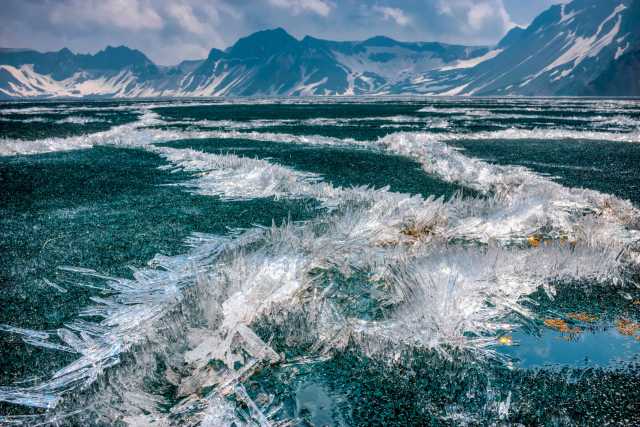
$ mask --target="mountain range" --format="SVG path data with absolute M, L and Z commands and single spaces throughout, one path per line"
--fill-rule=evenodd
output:
M 496 46 L 465 46 L 431 42 L 402 42 L 380 36 L 363 41 L 328 41 L 308 36 L 299 41 L 281 28 L 257 32 L 239 40 L 226 50 L 212 49 L 206 59 L 186 61 L 174 66 L 158 66 L 141 52 L 124 46 L 107 48 L 95 54 L 76 54 L 65 48 L 59 51 L 43 53 L 27 49 L 0 48 L 0 98 L 105 97 L 281 96 L 324 95 L 389 95 L 412 94 L 454 96 L 636 96 L 640 95 L 640 0 L 575 0 L 569 3 L 552 6 L 541 14 L 526 28 L 514 27 Z

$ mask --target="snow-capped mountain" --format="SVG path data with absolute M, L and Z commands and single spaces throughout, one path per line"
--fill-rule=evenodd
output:
M 140 52 L 123 47 L 109 48 L 94 55 L 75 55 L 65 48 L 59 52 L 43 53 L 32 51 L 0 51 L 0 70 L 0 93 L 10 97 L 55 96 L 111 96 L 115 97 L 188 96 L 317 95 L 352 95 L 378 92 L 386 85 L 399 82 L 408 77 L 462 61 L 480 57 L 488 52 L 487 47 L 470 47 L 433 43 L 405 43 L 382 37 L 375 37 L 363 42 L 334 42 L 307 37 L 298 41 L 282 28 L 260 31 L 238 41 L 225 51 L 213 49 L 204 61 L 186 61 L 174 67 L 157 67 Z
M 92 96 L 146 96 L 142 91 L 149 83 L 167 79 L 163 72 L 141 52 L 124 47 L 108 47 L 94 55 L 75 54 L 66 48 L 56 52 L 42 53 L 32 50 L 0 49 L 0 93 L 8 97 L 69 97 Z
M 640 0 L 575 0 L 570 3 L 553 6 L 536 18 L 528 28 L 514 30 L 508 34 L 498 46 L 499 54 L 470 69 L 426 73 L 421 77 L 429 81 L 418 89 L 411 79 L 396 87 L 396 91 L 406 90 L 430 93 L 457 95 L 610 95 L 614 94 L 639 95 L 640 70 L 637 66 L 638 62 L 629 59 L 637 56 L 640 48 Z M 627 87 L 626 93 L 620 93 L 615 85 Z M 635 86 L 635 92 L 628 91 Z
M 466 60 L 486 54 L 489 48 L 447 45 L 438 43 L 404 43 L 383 37 L 375 37 L 362 42 L 335 42 L 306 37 L 299 41 L 280 28 L 256 33 L 240 40 L 225 52 L 213 49 L 206 61 L 180 83 L 179 93 L 202 95 L 350 95 L 378 93 L 385 85 L 401 81 L 407 77 L 422 73 L 462 60 Z
M 528 28 L 514 28 L 495 47 L 472 47 L 433 43 L 406 43 L 378 36 L 361 42 L 336 42 L 307 37 L 299 41 L 282 29 L 262 31 L 241 39 L 224 51 L 213 48 L 205 60 L 187 61 L 172 67 L 156 66 L 141 52 L 124 47 L 110 47 L 94 55 L 75 54 L 66 49 L 57 52 L 41 53 L 32 50 L 0 49 L 0 98 L 42 97 L 151 97 L 174 96 L 366 95 L 387 94 L 478 95 L 640 95 L 640 0 L 575 0 L 571 3 L 554 6 L 537 17 Z

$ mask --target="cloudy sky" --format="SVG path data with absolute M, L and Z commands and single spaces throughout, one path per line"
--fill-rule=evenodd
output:
M 298 38 L 308 35 L 335 40 L 361 40 L 376 35 L 385 35 L 399 40 L 416 41 L 436 41 L 467 44 L 489 44 L 497 42 L 508 29 L 515 25 L 526 26 L 538 14 L 549 6 L 563 0 L 2 0 L 0 19 L 0 47 L 27 47 L 45 51 L 67 47 L 77 52 L 95 52 L 109 45 L 124 45 L 142 50 L 158 64 L 174 64 L 181 60 L 205 57 L 211 47 L 226 48 L 238 38 L 262 29 L 282 27 Z

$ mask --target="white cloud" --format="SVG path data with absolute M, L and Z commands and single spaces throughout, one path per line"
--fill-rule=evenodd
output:
M 481 3 L 472 6 L 469 10 L 467 14 L 467 21 L 469 25 L 472 29 L 477 30 L 481 29 L 484 25 L 485 21 L 492 17 L 494 13 L 494 11 L 491 6 L 487 3 Z
M 135 31 L 161 29 L 164 24 L 162 17 L 157 13 L 149 2 L 144 0 L 73 0 L 60 4 L 50 10 L 49 20 L 55 24 L 77 26 L 84 26 L 95 25 L 115 27 Z
M 512 19 L 527 24 L 532 17 L 543 9 L 562 0 L 254 0 L 0 0 L 4 10 L 0 17 L 0 45 L 27 47 L 48 51 L 68 47 L 77 52 L 95 52 L 109 45 L 124 45 L 141 50 L 157 63 L 168 65 L 186 58 L 204 58 L 211 47 L 224 49 L 241 37 L 266 28 L 282 27 L 299 39 L 306 35 L 335 40 L 363 40 L 377 34 L 408 41 L 432 40 L 460 44 L 494 44 L 513 24 Z
M 411 21 L 410 17 L 401 9 L 383 6 L 374 6 L 373 9 L 377 12 L 381 14 L 385 20 L 393 20 L 396 24 L 400 26 L 404 26 L 408 25 Z
M 167 11 L 169 15 L 176 19 L 181 28 L 195 34 L 205 34 L 207 30 L 207 26 L 198 19 L 194 14 L 192 7 L 188 4 L 180 2 L 170 2 L 167 7 Z
M 333 7 L 333 4 L 323 0 L 268 0 L 271 5 L 288 10 L 295 15 L 305 12 L 310 12 L 325 17 L 329 15 Z
M 491 26 L 501 25 L 503 33 L 516 25 L 512 20 L 504 5 L 503 0 L 438 0 L 437 9 L 440 14 L 448 16 L 457 20 L 466 27 L 464 29 L 468 33 L 481 30 Z

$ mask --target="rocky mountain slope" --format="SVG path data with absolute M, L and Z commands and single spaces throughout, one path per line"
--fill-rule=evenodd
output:
M 224 51 L 213 48 L 206 59 L 185 62 L 171 67 L 156 66 L 141 52 L 124 47 L 110 47 L 94 55 L 75 54 L 65 48 L 57 52 L 42 53 L 31 50 L 0 49 L 0 98 L 56 97 L 116 97 L 359 95 L 419 94 L 448 95 L 640 95 L 640 0 L 575 0 L 570 3 L 551 7 L 536 18 L 527 29 L 514 28 L 494 47 L 472 47 L 433 43 L 406 43 L 378 36 L 361 42 L 336 42 L 307 37 L 299 41 L 282 29 L 262 31 L 241 39 Z
M 609 68 L 618 69 L 626 53 L 637 51 L 640 47 L 640 0 L 575 0 L 569 4 L 555 5 L 537 17 L 528 28 L 508 34 L 498 47 L 501 54 L 471 69 L 427 73 L 426 77 L 433 82 L 417 88 L 408 80 L 403 87 L 413 91 L 443 93 L 454 95 L 519 95 L 530 96 L 553 95 L 610 95 L 607 84 L 631 86 L 628 82 L 612 81 L 597 86 L 594 82 L 602 79 Z M 635 88 L 640 80 L 640 69 L 635 68 L 635 73 L 627 73 L 628 77 L 635 77 Z M 637 90 L 626 95 L 640 95 Z

